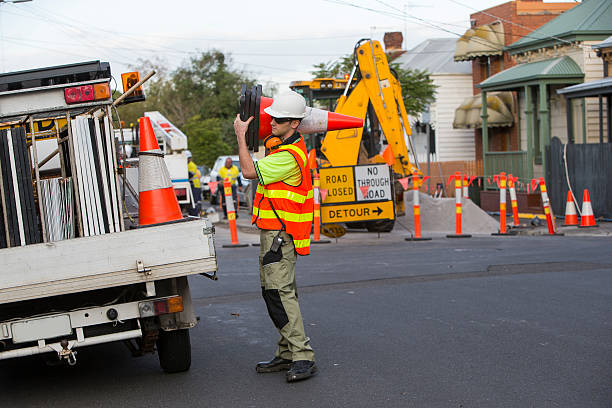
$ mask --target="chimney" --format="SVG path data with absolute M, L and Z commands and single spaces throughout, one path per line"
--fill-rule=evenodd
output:
M 405 52 L 402 48 L 403 36 L 402 32 L 386 32 L 383 38 L 385 49 L 386 54 L 389 61 L 394 60 Z
M 401 51 L 402 49 L 403 36 L 402 32 L 385 32 L 383 39 L 386 52 L 392 52 Z

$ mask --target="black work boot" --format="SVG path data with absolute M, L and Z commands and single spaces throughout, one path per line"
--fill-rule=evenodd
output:
M 292 360 L 283 359 L 279 357 L 275 357 L 271 360 L 266 362 L 259 362 L 256 366 L 256 370 L 258 373 L 262 373 L 277 372 L 289 369 L 292 363 Z
M 317 373 L 317 367 L 314 361 L 302 360 L 292 362 L 291 367 L 286 375 L 287 382 L 291 382 L 303 380 L 309 378 Z

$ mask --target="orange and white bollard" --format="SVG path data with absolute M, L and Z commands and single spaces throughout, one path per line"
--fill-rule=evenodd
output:
M 506 222 L 507 214 L 507 205 L 506 197 L 507 177 L 505 172 L 501 172 L 499 176 L 500 206 L 500 225 L 499 232 L 490 234 L 492 235 L 499 236 L 514 235 L 507 232 L 507 226 Z
M 598 227 L 595 221 L 594 215 L 588 190 L 589 189 L 585 189 L 583 195 L 583 201 L 581 218 L 581 222 L 579 227 L 583 228 L 590 227 Z
M 572 192 L 568 191 L 567 199 L 566 204 L 565 217 L 563 226 L 579 226 L 577 210 L 574 202 Z
M 456 172 L 452 177 L 455 181 L 455 190 L 456 212 L 456 234 L 448 234 L 446 238 L 466 238 L 471 237 L 471 234 L 462 234 L 462 177 L 460 172 Z
M 549 235 L 564 235 L 556 232 L 556 226 L 552 217 L 552 211 L 550 207 L 550 202 L 549 198 L 547 194 L 547 190 L 544 178 L 540 177 L 538 182 L 540 187 L 541 197 L 543 205 L 546 218 Z
M 413 200 L 414 227 L 414 236 L 405 238 L 406 241 L 424 241 L 431 240 L 431 238 L 423 237 L 421 235 L 421 228 L 420 205 L 419 189 L 420 187 L 420 177 L 417 175 L 413 175 L 412 178 Z
M 469 200 L 469 192 L 468 188 L 469 184 L 469 177 L 468 175 L 464 175 L 462 179 L 463 185 L 463 198 L 466 198 L 464 199 Z
M 513 216 L 513 227 L 520 227 L 520 222 L 518 212 L 518 208 L 516 190 L 515 184 L 518 178 L 514 178 L 512 174 L 508 174 L 508 187 L 510 195 L 512 212 Z
M 322 240 L 320 239 L 321 221 L 321 217 L 320 206 L 321 202 L 320 191 L 320 179 L 318 174 L 316 170 L 313 179 L 313 208 L 314 212 L 313 223 L 313 233 L 314 237 L 311 243 L 318 244 L 326 244 L 332 242 L 326 239 Z
M 232 194 L 231 183 L 229 178 L 225 178 L 223 185 L 224 187 L 224 194 L 226 203 L 227 217 L 230 229 L 231 239 L 232 243 L 221 245 L 226 248 L 233 247 L 245 247 L 249 244 L 240 244 L 238 240 L 237 232 L 236 215 Z

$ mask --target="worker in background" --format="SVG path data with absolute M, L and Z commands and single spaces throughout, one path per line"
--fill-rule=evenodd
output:
M 201 206 L 201 202 L 202 194 L 200 181 L 201 173 L 197 167 L 196 163 L 193 160 L 192 154 L 188 149 L 185 152 L 188 162 L 188 174 L 192 192 L 194 200 L 194 205 L 189 210 L 189 215 L 194 216 L 200 216 Z
M 239 176 L 240 171 L 237 166 L 233 165 L 233 161 L 230 157 L 226 157 L 225 166 L 220 169 L 216 179 L 222 183 L 227 178 L 231 179 L 230 180 L 233 200 L 235 204 L 237 200 L 237 188 L 241 183 Z M 227 218 L 227 211 L 224 199 L 223 204 L 224 218 Z M 238 213 L 236 213 L 236 217 L 238 217 Z
M 313 217 L 313 197 L 312 182 L 308 165 L 306 146 L 303 138 L 296 130 L 305 114 L 305 99 L 295 92 L 289 92 L 274 99 L 273 104 L 264 111 L 271 116 L 272 135 L 267 139 L 276 138 L 277 146 L 266 146 L 271 152 L 255 164 L 248 151 L 245 134 L 253 116 L 244 123 L 238 115 L 234 123 L 238 144 L 240 162 L 244 178 L 259 180 L 254 204 L 252 221 L 260 230 L 260 252 L 259 263 L 262 294 L 272 321 L 280 333 L 280 339 L 273 359 L 256 364 L 256 372 L 265 373 L 287 370 L 286 379 L 290 382 L 306 379 L 317 373 L 313 351 L 306 336 L 297 297 L 295 269 L 297 255 L 308 255 L 310 251 L 310 234 Z

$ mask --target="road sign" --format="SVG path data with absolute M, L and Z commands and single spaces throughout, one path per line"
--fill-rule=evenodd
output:
M 349 166 L 345 167 L 340 167 L 320 168 L 320 177 L 321 189 L 327 189 L 327 195 L 322 203 L 326 204 L 356 201 L 355 192 L 355 181 L 353 171 L 353 167 Z
M 381 202 L 363 202 L 351 204 L 324 206 L 321 207 L 321 217 L 322 223 L 352 222 L 357 221 L 366 221 L 388 219 L 393 219 L 395 218 L 393 201 L 385 201 Z
M 391 180 L 388 166 L 383 164 L 373 165 L 355 166 L 355 182 L 357 189 L 357 201 L 392 200 L 391 187 Z

